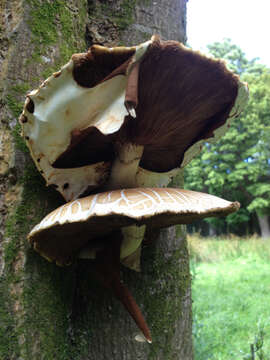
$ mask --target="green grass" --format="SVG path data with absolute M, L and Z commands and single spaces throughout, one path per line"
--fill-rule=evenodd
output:
M 191 269 L 193 276 L 193 311 L 195 360 L 244 360 L 248 359 L 269 360 L 270 355 L 270 242 L 254 238 L 241 240 L 236 238 L 223 240 L 205 240 L 192 237 L 189 241 L 191 259 Z M 255 353 L 255 357 L 251 356 L 250 344 L 262 348 Z M 259 343 L 262 338 L 263 344 Z

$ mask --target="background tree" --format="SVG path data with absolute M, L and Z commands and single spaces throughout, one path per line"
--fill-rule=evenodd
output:
M 238 200 L 242 205 L 241 209 L 236 213 L 229 216 L 225 219 L 215 219 L 207 220 L 213 231 L 221 233 L 233 231 L 242 234 L 256 231 L 253 218 L 256 213 L 262 237 L 270 237 L 269 217 L 270 213 L 270 146 L 269 142 L 270 132 L 270 71 L 254 59 L 250 61 L 246 59 L 245 55 L 241 49 L 227 39 L 222 43 L 215 43 L 208 46 L 209 52 L 216 57 L 225 59 L 229 67 L 241 76 L 241 79 L 248 82 L 250 91 L 250 100 L 245 110 L 238 119 L 231 122 L 230 128 L 217 144 L 207 144 L 200 155 L 185 169 L 185 182 L 187 188 L 208 192 L 232 200 Z

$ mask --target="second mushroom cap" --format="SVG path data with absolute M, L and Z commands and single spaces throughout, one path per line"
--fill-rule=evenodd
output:
M 239 208 L 239 203 L 227 201 L 212 195 L 186 190 L 171 188 L 137 188 L 111 191 L 93 195 L 67 203 L 46 216 L 31 232 L 28 237 L 29 241 L 34 245 L 35 250 L 48 259 L 62 265 L 69 264 L 83 247 L 95 240 L 101 239 L 115 231 L 133 225 L 141 226 L 145 225 L 155 228 L 166 227 L 172 225 L 189 223 L 197 219 L 212 216 L 223 216 L 235 211 Z

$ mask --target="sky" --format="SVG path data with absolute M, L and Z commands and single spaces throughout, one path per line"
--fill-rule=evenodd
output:
M 205 51 L 206 45 L 217 41 L 221 42 L 225 38 L 231 38 L 233 43 L 239 46 L 244 52 L 249 60 L 259 57 L 259 62 L 264 64 L 270 67 L 270 0 L 188 0 L 187 5 L 187 31 L 188 43 L 193 49 Z

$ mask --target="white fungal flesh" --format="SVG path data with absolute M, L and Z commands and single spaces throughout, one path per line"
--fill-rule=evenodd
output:
M 48 79 L 45 86 L 29 95 L 35 106 L 33 115 L 24 108 L 24 114 L 28 120 L 23 127 L 23 132 L 25 136 L 33 158 L 47 181 L 47 185 L 55 184 L 64 197 L 68 201 L 77 197 L 90 186 L 96 187 L 107 181 L 106 170 L 110 168 L 110 163 L 101 163 L 70 169 L 55 169 L 50 165 L 65 151 L 70 143 L 72 130 L 81 130 L 87 127 L 94 126 L 105 134 L 113 133 L 119 129 L 127 113 L 124 104 L 126 76 L 118 76 L 90 89 L 80 87 L 73 79 L 72 74 L 73 62 L 71 61 L 61 69 L 61 76 L 54 78 L 53 76 Z
M 134 252 L 140 246 L 142 241 L 144 237 L 145 230 L 145 226 L 141 226 L 139 227 L 135 225 L 133 226 L 125 227 L 121 228 L 124 239 L 123 239 L 120 257 L 122 259 L 128 256 Z
M 143 153 L 143 146 L 136 145 L 129 143 L 122 144 L 115 144 L 115 158 L 112 164 L 110 175 L 110 177 L 105 187 L 106 189 L 110 190 L 122 188 L 129 188 L 138 186 L 137 181 L 136 175 L 141 157 Z
M 138 226 L 134 225 L 130 226 L 121 228 L 123 239 L 121 246 L 120 257 L 121 262 L 126 266 L 136 271 L 140 271 L 140 251 L 136 251 L 141 248 L 140 246 L 144 237 L 145 230 L 146 226 Z M 93 244 L 89 244 L 81 249 L 77 256 L 78 258 L 87 259 L 95 259 L 97 252 L 103 249 L 104 245 L 103 246 L 101 242 L 100 246 L 93 246 Z M 132 257 L 129 256 L 132 255 Z
M 76 198 L 90 187 L 93 189 L 98 187 L 104 183 L 109 176 L 110 164 L 109 162 L 103 162 L 77 168 L 65 169 L 60 169 L 54 168 L 49 164 L 47 159 L 45 157 L 40 160 L 41 165 L 43 165 L 43 169 L 47 169 L 47 185 L 57 185 L 57 190 L 62 194 L 66 201 L 69 201 Z
M 147 342 L 151 344 L 153 342 L 151 341 L 146 339 L 146 337 L 142 334 L 144 333 L 139 332 L 141 333 L 136 334 L 134 337 L 134 339 L 138 342 L 142 343 L 146 343 Z
M 136 175 L 136 186 L 141 187 L 166 187 L 173 179 L 179 172 L 181 169 L 177 168 L 169 171 L 167 172 L 159 173 L 147 170 L 140 167 L 138 167 Z
M 61 71 L 61 75 L 56 78 L 52 76 L 47 80 L 46 85 L 33 94 L 29 94 L 35 105 L 33 115 L 25 110 L 28 121 L 24 126 L 24 134 L 34 142 L 33 151 L 35 158 L 45 155 L 52 164 L 69 146 L 73 129 L 80 130 L 93 126 L 97 128 L 104 134 L 110 134 L 117 131 L 122 124 L 127 112 L 123 105 L 126 85 L 126 77 L 122 75 L 117 76 L 92 88 L 84 88 L 77 84 L 73 77 L 73 60 L 63 67 Z
M 27 111 L 26 101 L 22 115 L 26 117 L 27 121 L 22 123 L 22 131 L 36 165 L 49 185 L 53 183 L 67 201 L 75 199 L 90 186 L 97 187 L 103 184 L 107 179 L 107 173 L 110 163 L 102 163 L 71 169 L 57 169 L 51 166 L 59 156 L 65 152 L 70 144 L 72 132 L 95 126 L 104 135 L 111 134 L 119 130 L 128 112 L 124 104 L 127 79 L 126 75 L 118 75 L 91 88 L 80 87 L 73 77 L 74 62 L 70 60 L 57 75 L 52 75 L 37 89 L 27 95 L 34 102 L 34 113 Z M 151 43 L 150 41 L 136 47 L 133 63 L 139 61 Z
M 135 251 L 126 257 L 121 259 L 121 263 L 125 266 L 132 270 L 139 272 L 141 271 L 140 261 L 141 255 L 141 244 Z M 143 238 L 142 239 L 143 241 Z M 122 251 L 122 248 L 121 249 Z

